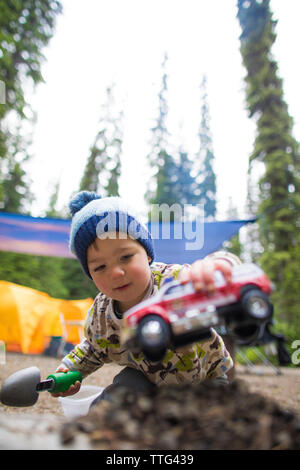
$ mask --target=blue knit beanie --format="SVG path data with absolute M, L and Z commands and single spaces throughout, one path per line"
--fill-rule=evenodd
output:
M 96 238 L 107 232 L 122 232 L 127 234 L 142 245 L 151 259 L 151 263 L 154 259 L 154 249 L 151 235 L 146 226 L 141 220 L 137 212 L 119 197 L 107 197 L 103 198 L 94 192 L 82 191 L 73 197 L 70 202 L 69 207 L 72 217 L 70 236 L 70 250 L 79 260 L 86 274 L 91 278 L 87 264 L 87 249 Z

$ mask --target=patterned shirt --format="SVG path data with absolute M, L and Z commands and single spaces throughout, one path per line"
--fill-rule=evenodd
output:
M 82 373 L 83 378 L 95 371 L 105 364 L 112 363 L 137 369 L 144 373 L 150 381 L 158 385 L 175 383 L 176 384 L 187 382 L 194 383 L 201 382 L 208 379 L 215 379 L 224 375 L 232 367 L 233 362 L 224 344 L 223 340 L 213 328 L 211 338 L 175 350 L 170 348 L 160 362 L 151 362 L 142 353 L 134 354 L 123 346 L 120 339 L 121 335 L 122 321 L 115 312 L 114 301 L 100 292 L 96 297 L 88 313 L 85 326 L 85 339 L 63 358 L 62 363 L 72 370 L 78 370 Z M 147 292 L 143 300 L 156 294 L 166 280 L 171 278 L 176 279 L 181 269 L 188 268 L 189 265 L 168 264 L 154 262 L 151 266 L 151 281 Z M 236 256 L 226 252 L 216 252 L 206 258 L 226 259 L 233 264 L 240 264 L 240 260 Z

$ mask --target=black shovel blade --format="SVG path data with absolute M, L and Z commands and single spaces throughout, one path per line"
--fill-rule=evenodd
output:
M 26 407 L 34 405 L 37 401 L 39 396 L 38 392 L 36 390 L 37 385 L 40 381 L 40 372 L 37 367 L 33 366 L 25 369 L 20 370 L 9 376 L 3 384 L 1 390 L 0 396 L 0 400 L 3 404 L 7 406 L 22 407 Z

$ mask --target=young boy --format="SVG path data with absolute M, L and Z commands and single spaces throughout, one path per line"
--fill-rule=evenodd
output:
M 84 378 L 107 363 L 115 363 L 126 367 L 113 379 L 113 384 L 106 388 L 100 398 L 110 400 L 114 390 L 121 386 L 126 386 L 140 391 L 144 391 L 163 384 L 188 382 L 197 383 L 205 380 L 226 377 L 226 373 L 233 365 L 232 360 L 221 338 L 213 329 L 211 338 L 178 350 L 168 350 L 163 360 L 159 362 L 150 362 L 141 354 L 135 355 L 125 348 L 120 341 L 123 313 L 141 301 L 154 295 L 167 279 L 178 279 L 184 283 L 191 280 L 197 290 L 214 291 L 213 271 L 220 270 L 228 281 L 231 281 L 232 265 L 241 263 L 235 255 L 222 252 L 215 253 L 190 265 L 167 264 L 154 262 L 153 242 L 146 226 L 142 223 L 138 214 L 121 199 L 117 197 L 102 198 L 93 192 L 81 191 L 70 201 L 70 208 L 72 219 L 70 238 L 70 248 L 80 262 L 84 271 L 93 281 L 100 291 L 88 313 L 85 326 L 85 339 L 68 354 L 63 359 L 57 371 L 79 370 Z M 78 392 L 81 383 L 77 382 L 64 392 L 52 396 L 67 396 Z

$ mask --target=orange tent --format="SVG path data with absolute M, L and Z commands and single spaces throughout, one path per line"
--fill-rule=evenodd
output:
M 7 351 L 16 351 L 24 353 L 37 354 L 42 353 L 49 342 L 51 336 L 62 336 L 63 333 L 61 321 L 61 315 L 66 320 L 85 320 L 89 308 L 92 304 L 92 298 L 81 300 L 65 300 L 52 298 L 48 294 L 26 287 L 4 281 L 0 281 L 0 341 L 5 342 Z M 79 342 L 78 328 L 74 327 L 68 331 L 67 341 L 75 344 Z

